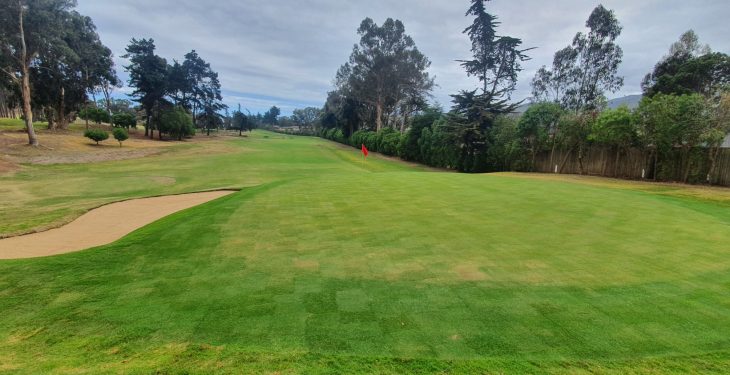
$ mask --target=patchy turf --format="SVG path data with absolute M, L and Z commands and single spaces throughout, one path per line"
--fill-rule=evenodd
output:
M 127 197 L 219 187 L 244 187 L 242 191 L 171 216 L 136 231 L 114 244 L 72 254 L 31 260 L 0 261 L 0 371 L 34 372 L 351 373 L 730 373 L 730 210 L 717 200 L 700 197 L 582 179 L 563 181 L 516 175 L 470 175 L 424 171 L 376 157 L 362 164 L 357 150 L 341 149 L 326 141 L 256 132 L 252 137 L 190 144 L 144 159 L 77 165 L 29 166 L 9 177 L 0 177 L 2 209 L 28 207 L 26 214 L 16 219 L 0 214 L 3 231 L 46 225 L 102 202 Z
M 143 130 L 133 128 L 130 132 L 130 138 L 124 142 L 122 147 L 113 139 L 102 142 L 98 145 L 83 136 L 84 125 L 75 122 L 70 130 L 49 131 L 40 129 L 36 132 L 41 146 L 35 147 L 29 146 L 27 135 L 24 131 L 0 131 L 0 160 L 7 164 L 18 166 L 24 164 L 33 164 L 48 165 L 52 164 L 89 163 L 117 160 L 140 158 L 165 152 L 170 147 L 180 143 L 174 142 L 163 142 L 146 139 L 143 135 Z M 105 130 L 111 133 L 111 128 L 107 126 L 94 126 Z

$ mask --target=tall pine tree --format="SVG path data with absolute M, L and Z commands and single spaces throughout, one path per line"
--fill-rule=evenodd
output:
M 529 59 L 525 52 L 531 48 L 521 49 L 522 41 L 518 38 L 498 35 L 496 31 L 499 24 L 497 17 L 487 12 L 486 3 L 490 0 L 473 0 L 465 16 L 474 16 L 474 22 L 463 31 L 471 40 L 472 59 L 460 61 L 468 75 L 478 77 L 482 87 L 474 90 L 463 90 L 458 94 L 452 95 L 454 104 L 445 125 L 462 152 L 457 169 L 468 172 L 484 171 L 487 167 L 485 161 L 487 145 L 487 132 L 492 126 L 496 117 L 501 114 L 512 112 L 519 103 L 509 104 L 510 95 L 515 88 L 518 74 L 522 69 L 520 63 Z

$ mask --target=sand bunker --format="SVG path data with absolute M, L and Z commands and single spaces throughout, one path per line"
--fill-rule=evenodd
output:
M 53 255 L 77 251 L 110 243 L 141 227 L 178 211 L 198 205 L 235 192 L 228 190 L 195 193 L 136 199 L 113 203 L 91 210 L 70 223 L 61 227 L 42 232 L 8 238 L 0 239 L 0 259 L 9 259 L 28 258 Z

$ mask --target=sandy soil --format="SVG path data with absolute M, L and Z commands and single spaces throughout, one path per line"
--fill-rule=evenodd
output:
M 214 191 L 206 192 L 137 199 L 113 203 L 91 210 L 70 223 L 61 227 L 42 232 L 8 238 L 0 239 L 0 259 L 14 259 L 47 256 L 77 251 L 114 242 L 129 233 L 161 218 L 181 210 L 195 206 L 232 193 L 234 191 Z
M 23 163 L 38 164 L 88 163 L 93 162 L 138 158 L 161 153 L 166 148 L 176 143 L 170 142 L 162 142 L 145 139 L 138 131 L 130 133 L 130 139 L 124 142 L 123 148 L 118 143 L 112 139 L 97 145 L 75 132 L 62 132 L 39 132 L 38 135 L 41 146 L 37 147 L 31 147 L 27 145 L 27 136 L 22 132 L 0 132 L 0 158 L 5 159 L 5 163 L 19 164 Z

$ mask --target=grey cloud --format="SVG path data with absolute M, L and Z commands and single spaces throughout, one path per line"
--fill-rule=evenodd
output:
M 161 56 L 179 59 L 193 48 L 219 72 L 227 102 L 234 105 L 237 101 L 256 112 L 277 103 L 287 112 L 297 106 L 323 104 L 337 69 L 347 58 L 357 38 L 355 31 L 363 17 L 372 17 L 378 24 L 388 17 L 401 19 L 421 50 L 432 60 L 431 73 L 436 76 L 437 87 L 433 99 L 448 107 L 450 101 L 449 94 L 478 86 L 476 80 L 465 75 L 455 60 L 469 57 L 469 41 L 461 32 L 471 20 L 463 16 L 469 1 L 372 0 L 367 2 L 334 0 L 208 1 L 182 0 L 121 0 L 113 1 L 79 0 L 79 12 L 93 18 L 104 42 L 120 57 L 130 37 L 153 37 Z M 616 12 L 624 30 L 618 42 L 624 50 L 624 61 L 620 70 L 626 81 L 624 88 L 613 96 L 638 93 L 641 79 L 666 52 L 670 44 L 689 28 L 694 28 L 703 42 L 708 43 L 716 50 L 726 52 L 730 49 L 724 17 L 730 13 L 730 2 L 723 0 L 696 0 L 691 2 L 676 0 L 607 0 L 602 3 Z M 585 20 L 597 2 L 578 0 L 568 0 L 556 2 L 494 0 L 487 6 L 501 21 L 500 33 L 522 38 L 525 46 L 538 48 L 530 52 L 531 60 L 525 63 L 514 99 L 529 97 L 529 81 L 541 65 L 549 65 L 555 51 L 569 44 L 576 31 L 582 31 Z M 125 78 L 121 68 L 125 61 L 117 56 L 120 73 Z

